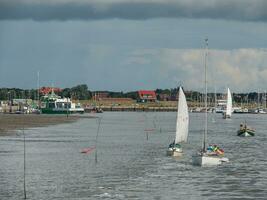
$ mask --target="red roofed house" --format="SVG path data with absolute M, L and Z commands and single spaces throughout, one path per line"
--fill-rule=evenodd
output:
M 138 98 L 139 96 L 138 100 L 141 102 L 155 102 L 157 100 L 155 91 L 145 90 L 142 90 L 138 91 Z
M 45 95 L 46 95 L 52 92 L 52 90 L 57 93 L 63 91 L 59 88 L 45 87 L 43 87 L 39 89 L 40 94 Z

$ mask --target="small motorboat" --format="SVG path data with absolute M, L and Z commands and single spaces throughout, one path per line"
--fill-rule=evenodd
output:
M 237 132 L 237 135 L 240 136 L 244 137 L 255 136 L 255 130 L 248 126 L 247 125 L 246 123 L 242 123 L 240 124 L 240 128 Z

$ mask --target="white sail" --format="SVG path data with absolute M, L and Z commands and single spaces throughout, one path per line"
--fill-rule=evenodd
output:
M 185 95 L 181 87 L 179 89 L 179 97 L 178 106 L 177 117 L 176 130 L 176 134 L 175 143 L 185 142 L 187 141 L 188 133 L 189 118 L 188 113 L 188 108 Z
M 227 116 L 231 116 L 232 114 L 232 99 L 230 90 L 228 87 L 227 94 L 227 101 L 226 110 L 226 114 Z

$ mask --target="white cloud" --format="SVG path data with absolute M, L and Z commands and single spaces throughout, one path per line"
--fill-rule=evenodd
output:
M 139 65 L 143 65 L 150 64 L 151 61 L 148 59 L 141 56 L 132 56 L 134 57 L 130 57 L 123 61 L 122 64 L 123 65 L 131 65 L 136 64 L 137 66 Z
M 224 50 L 210 49 L 208 59 L 208 80 L 210 89 L 215 87 L 222 90 L 229 86 L 234 92 L 250 91 L 254 91 L 258 88 L 265 89 L 267 82 L 267 53 L 266 49 L 244 49 Z M 152 68 L 157 71 L 159 81 L 165 80 L 167 82 L 172 82 L 171 85 L 175 86 L 182 83 L 188 89 L 199 89 L 203 88 L 204 78 L 204 49 L 158 49 L 156 54 L 152 56 L 153 63 L 157 63 L 157 67 Z

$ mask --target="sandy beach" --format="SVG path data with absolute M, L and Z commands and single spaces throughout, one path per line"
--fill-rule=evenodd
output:
M 33 115 L 13 114 L 0 114 L 0 136 L 11 134 L 16 130 L 24 128 L 37 127 L 52 125 L 63 123 L 69 123 L 74 122 L 81 118 L 85 117 L 86 116 L 71 115 L 68 117 L 65 115 Z

